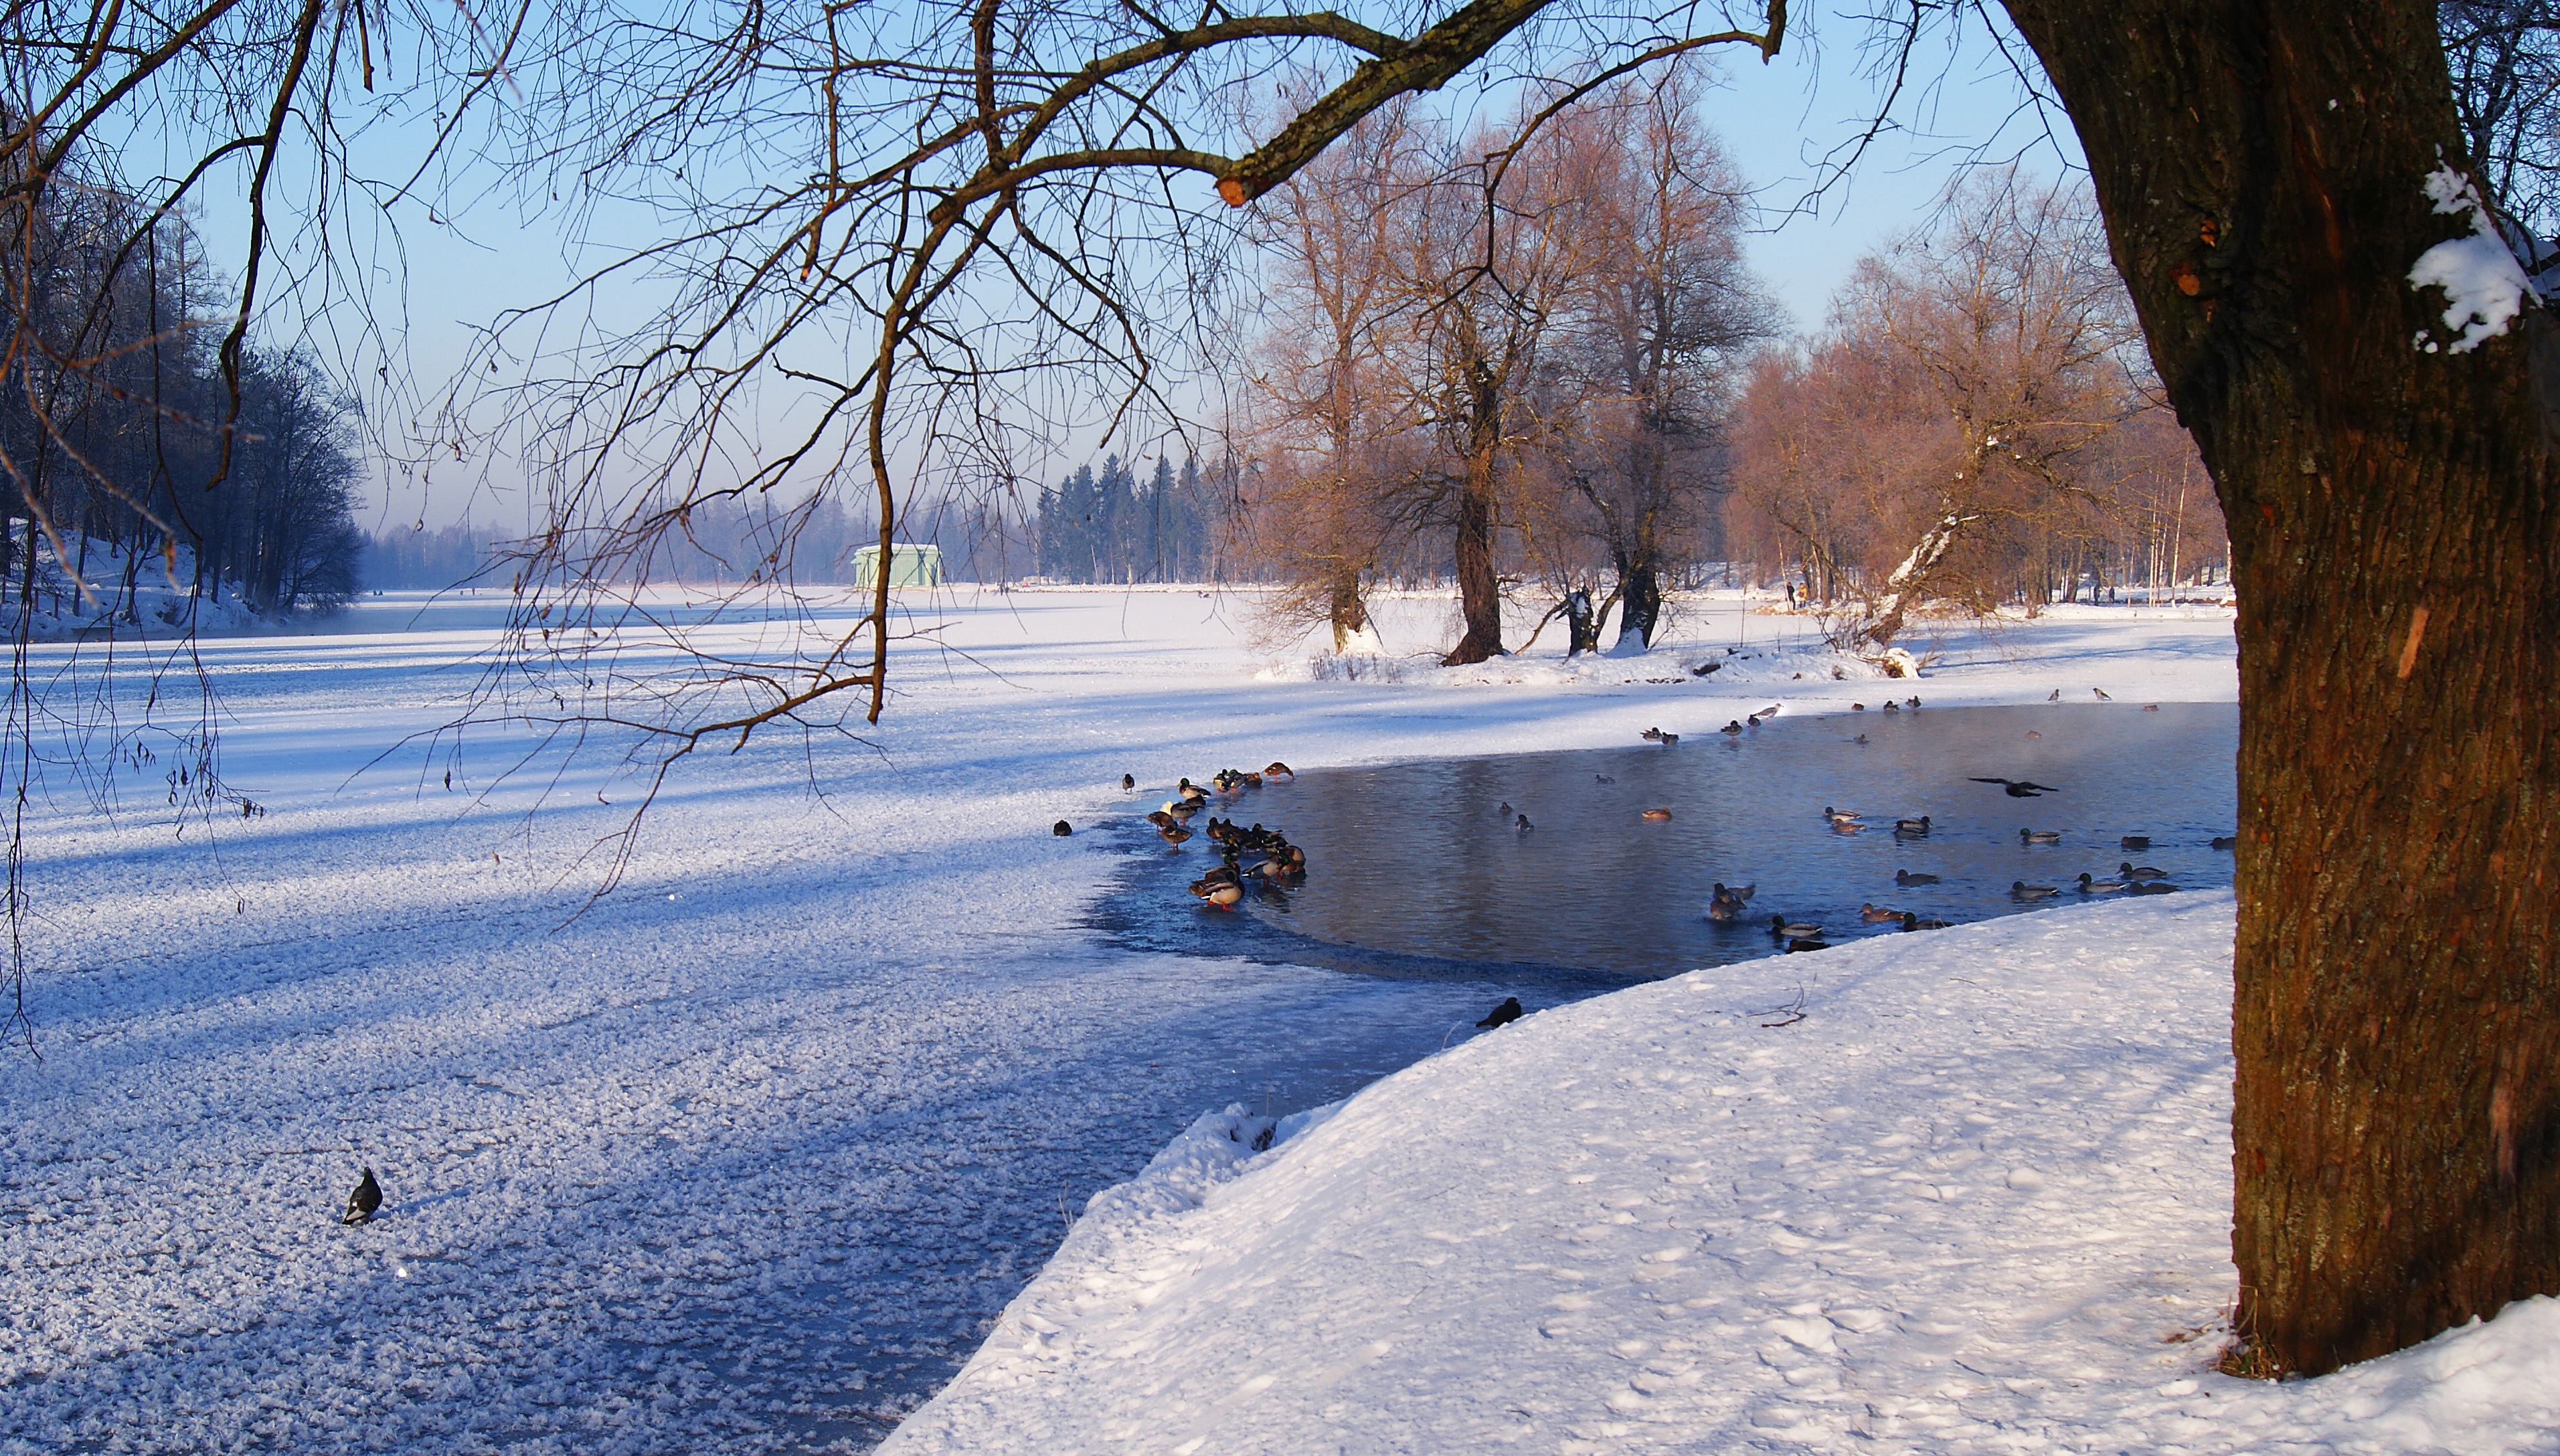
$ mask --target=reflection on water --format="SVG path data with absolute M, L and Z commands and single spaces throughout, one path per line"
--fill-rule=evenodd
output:
M 2107 881 L 2125 861 L 2160 869 L 2184 889 L 2228 886 L 2233 858 L 2209 842 L 2234 831 L 2237 709 L 2229 705 L 2041 705 L 1776 720 L 1739 736 L 1685 733 L 1678 744 L 1419 762 L 1308 773 L 1240 797 L 1231 814 L 1281 829 L 1310 856 L 1306 887 L 1248 902 L 1261 925 L 1208 925 L 1177 884 L 1135 886 L 1113 917 L 1124 934 L 1161 915 L 1154 939 L 1170 948 L 1208 949 L 1406 973 L 1435 960 L 1645 979 L 1771 953 L 1770 914 L 1822 925 L 1830 942 L 1899 929 L 1859 917 L 1865 903 L 1959 923 L 2038 907 L 2011 897 L 2013 882 L 2060 887 L 2069 904 L 2080 873 Z M 1723 926 L 1703 918 L 1711 884 L 1757 885 L 1749 922 Z M 2000 777 L 2056 786 L 2042 798 L 2013 798 L 1974 777 Z M 1865 831 L 1839 833 L 1824 817 L 1826 806 L 1865 812 Z M 1287 952 L 1299 934 L 1356 952 L 1348 957 Z M 1203 838 L 1173 859 L 1189 874 L 1210 863 Z M 1927 838 L 1897 838 L 1895 819 L 1929 816 Z M 2020 829 L 2059 832 L 2059 844 L 2022 844 Z M 1940 877 L 1930 886 L 1897 886 L 1896 870 Z M 2148 835 L 2150 850 L 2124 851 L 2124 835 Z M 1640 817 L 1656 806 L 1673 811 L 1668 822 Z

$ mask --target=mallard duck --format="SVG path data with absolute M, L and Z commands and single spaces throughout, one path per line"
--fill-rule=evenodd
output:
M 2137 894 L 2158 894 L 2175 892 L 2178 888 L 2163 881 L 2146 881 L 2127 886 L 2127 892 Z
M 2060 892 L 2057 887 L 2049 886 L 2031 886 L 2020 881 L 2013 882 L 2010 891 L 2011 898 L 2027 901 L 2038 900 L 2055 896 Z
M 1861 702 L 1853 702 L 1849 705 L 1852 712 L 1862 712 L 1866 711 L 1866 706 Z
M 1827 950 L 1832 947 L 1818 936 L 1810 937 L 1787 937 L 1784 948 L 1787 953 L 1794 953 Z
M 1855 822 L 1864 818 L 1861 811 L 1841 810 L 1832 806 L 1826 806 L 1823 811 L 1824 818 L 1836 822 Z
M 2047 702 L 2057 702 L 2061 701 L 2062 695 L 2062 690 L 2056 687 L 2048 697 Z
M 1066 820 L 1062 819 L 1055 822 L 1052 827 L 1051 832 L 1054 837 L 1069 837 L 1073 833 L 1070 823 Z
M 1930 816 L 1924 815 L 1917 818 L 1905 818 L 1897 819 L 1894 829 L 1896 835 L 1902 837 L 1926 837 L 1931 833 L 1932 821 Z
M 2157 713 L 2160 711 L 2160 705 L 2156 703 L 2143 705 L 2142 711 L 2149 713 Z
M 1788 921 L 1783 915 L 1772 915 L 1771 929 L 1774 936 L 1781 938 L 1818 938 L 1822 933 L 1822 927 L 1818 924 Z
M 1124 773 L 1122 781 L 1123 792 L 1133 792 L 1138 786 L 1133 774 Z
M 1906 700 L 1905 708 L 1916 711 L 1922 707 L 1921 699 L 1915 695 Z
M 1522 813 L 1517 816 L 1516 829 L 1519 833 L 1525 834 L 1533 831 L 1534 827 L 1526 815 Z
M 1200 894 L 1205 904 L 1221 909 L 1230 909 L 1244 897 L 1241 884 L 1231 883 L 1221 883 L 1210 887 L 1203 890 L 1196 888 L 1195 892 Z
M 1895 714 L 1902 711 L 1898 703 L 1888 699 L 1882 706 L 1885 713 L 1890 714 Z
M 2040 731 L 2033 729 L 2029 729 L 2024 733 L 2024 737 L 2031 740 L 2040 740 L 2043 736 Z
M 1642 811 L 1641 818 L 1648 821 L 1670 821 L 1673 817 L 1672 811 L 1667 807 L 1657 807 Z
M 1659 728 L 1649 728 L 1640 732 L 1640 738 L 1649 741 L 1660 741 L 1664 735 Z
M 1207 791 L 1184 777 L 1178 784 L 1177 789 L 1179 798 L 1194 803 L 1204 803 L 1207 797 Z
M 2120 891 L 2127 888 L 2123 882 L 2115 881 L 2096 881 L 2090 873 L 2084 871 L 2078 878 L 2078 890 L 2085 894 L 2108 893 Z
M 2161 879 L 2165 878 L 2165 873 L 2158 868 L 2150 867 L 2138 867 L 2129 862 L 2120 863 L 2119 878 L 2129 882 L 2137 882 Z
M 2056 788 L 2027 781 L 2016 781 L 1995 777 L 1974 777 L 1969 781 L 2002 785 L 2007 796 L 2021 798 L 2036 797 L 2047 792 L 2059 792 Z
M 1901 918 L 1901 928 L 1905 931 L 1914 931 L 1928 929 L 1948 928 L 1950 922 L 1940 919 L 1922 917 L 1913 912 L 1905 912 Z
M 2021 843 L 2031 845 L 2058 845 L 2063 838 L 2060 831 L 2037 831 L 2021 827 L 2018 833 Z
M 1895 877 L 1897 887 L 1907 887 L 1931 885 L 1941 883 L 1941 877 L 1933 874 L 1911 872 L 1906 870 L 1897 870 Z
M 2120 840 L 2120 849 L 2127 851 L 2139 852 L 2148 850 L 2153 846 L 2150 837 L 2141 835 L 2125 835 Z
M 1660 735 L 1659 741 L 1666 747 L 1676 746 L 1680 739 L 1680 735 L 1672 732 L 1665 732 Z
M 1194 837 L 1191 831 L 1177 823 L 1160 828 L 1160 836 L 1169 844 L 1178 847 Z
M 1595 783 L 1601 785 L 1611 785 L 1617 781 L 1614 777 L 1602 774 L 1595 774 Z
M 1738 735 L 1744 731 L 1741 722 L 1737 720 L 1728 722 L 1719 731 L 1729 735 Z
M 2109 695 L 2103 689 L 2093 688 L 2092 691 L 2096 699 L 2100 701 L 2112 701 Z
M 1176 826 L 1179 822 L 1174 815 L 1167 811 L 1160 809 L 1145 816 L 1147 821 L 1162 829 Z
M 1740 920 L 1748 893 L 1735 893 L 1719 883 L 1714 888 L 1705 911 L 1706 918 L 1712 921 L 1730 923 Z
M 1860 916 L 1863 921 L 1872 923 L 1898 920 L 1904 912 L 1868 903 L 1861 903 Z
M 1520 1019 L 1524 1011 L 1517 997 L 1509 997 L 1484 1018 L 1474 1025 L 1479 1029 L 1496 1029 Z
M 1294 778 L 1294 772 L 1285 762 L 1274 760 L 1263 771 L 1264 777 L 1289 777 Z
M 2237 840 L 2236 836 L 2218 836 L 2211 839 L 2209 848 L 2219 851 L 2229 851 L 2236 850 Z

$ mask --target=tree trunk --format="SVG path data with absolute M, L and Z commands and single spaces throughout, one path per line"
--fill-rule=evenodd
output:
M 1663 597 L 1658 564 L 1649 556 L 1640 556 L 1631 560 L 1622 555 L 1615 564 L 1619 569 L 1622 606 L 1618 642 L 1623 646 L 1632 638 L 1648 648 L 1660 621 Z
M 1495 483 L 1494 445 L 1471 451 L 1468 467 L 1458 492 L 1455 566 L 1464 623 L 1462 639 L 1443 660 L 1444 667 L 1478 664 L 1502 654 L 1499 585 L 1494 565 Z
M 2388 1352 L 2526 1295 L 2560 1292 L 2560 1000 L 2551 939 L 2560 919 L 2560 777 L 2551 705 L 2560 699 L 2560 599 L 2554 596 L 2556 498 L 2536 389 L 2560 394 L 2560 330 L 2543 315 L 2458 354 L 2439 290 L 2407 281 L 2422 252 L 2472 232 L 2470 217 L 2439 215 L 2421 186 L 2441 163 L 2465 166 L 2431 0 L 2226 5 L 2214 0 L 2007 0 L 2078 127 L 2122 269 L 2168 392 L 2212 473 L 2229 526 L 2240 615 L 2241 735 L 2235 1025 L 2235 1258 L 2252 1369 L 2314 1373 Z
M 1368 620 L 1360 588 L 1360 570 L 1355 565 L 1337 562 L 1328 577 L 1329 617 L 1336 653 L 1343 653 L 1365 628 Z

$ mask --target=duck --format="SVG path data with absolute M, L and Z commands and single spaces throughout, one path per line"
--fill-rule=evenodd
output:
M 2061 701 L 2062 695 L 2062 690 L 2057 687 L 2051 693 L 2045 701 L 2049 702 L 2057 702 Z
M 1902 711 L 1900 706 L 1896 701 L 1888 700 L 1882 705 L 1884 713 L 1895 714 Z
M 1756 891 L 1756 885 L 1733 888 L 1717 882 L 1713 887 L 1706 912 L 1707 919 L 1728 923 L 1739 920 L 1744 906 Z
M 2237 840 L 2236 836 L 2219 836 L 2211 838 L 2210 848 L 2219 851 L 2231 851 L 2236 850 Z
M 1783 939 L 1801 938 L 1806 939 L 1819 938 L 1822 933 L 1821 925 L 1804 922 L 1791 922 L 1782 915 L 1772 915 L 1771 929 L 1774 936 Z
M 1177 823 L 1161 827 L 1159 831 L 1161 837 L 1170 845 L 1179 847 L 1193 837 L 1193 832 Z
M 1662 732 L 1659 741 L 1666 747 L 1676 746 L 1680 739 L 1680 735 L 1672 732 Z
M 2138 867 L 2129 862 L 2120 863 L 2119 878 L 2131 882 L 2165 879 L 2165 872 L 2153 867 Z
M 1244 893 L 1241 885 L 1236 883 L 1220 883 L 1204 888 L 1196 886 L 1194 890 L 1205 904 L 1221 909 L 1232 909 L 1241 899 Z
M 1163 812 L 1186 819 L 1202 812 L 1205 806 L 1203 800 L 1177 799 L 1166 802 L 1163 806 Z
M 1517 815 L 1516 829 L 1518 833 L 1526 834 L 1534 831 L 1534 826 L 1525 814 Z
M 2126 851 L 2146 851 L 2153 846 L 2149 836 L 2137 835 L 2125 835 L 2120 840 L 2120 848 Z
M 1913 912 L 1905 912 L 1901 918 L 1901 927 L 1905 932 L 1926 929 L 1948 928 L 1951 922 L 1941 919 L 1922 917 Z
M 1900 837 L 1926 837 L 1931 833 L 1932 821 L 1930 816 L 1924 815 L 1917 818 L 1903 818 L 1895 820 L 1894 833 Z
M 1503 801 L 1498 807 L 1498 816 L 1509 817 L 1515 813 L 1514 806 L 1508 801 Z
M 1647 741 L 1660 741 L 1664 735 L 1659 728 L 1648 728 L 1640 732 L 1640 738 Z
M 1737 720 L 1728 722 L 1719 731 L 1725 734 L 1732 735 L 1741 734 L 1744 730 L 1741 723 Z
M 1162 829 L 1176 826 L 1179 822 L 1174 815 L 1167 811 L 1160 809 L 1145 815 L 1146 820 Z
M 2142 711 L 2148 713 L 2157 713 L 2160 711 L 2160 705 L 2155 703 L 2143 705 Z
M 1869 742 L 1867 735 L 1861 733 L 1854 736 L 1850 741 L 1854 743 L 1863 745 Z
M 1972 777 L 1970 781 L 2001 785 L 2008 796 L 2022 798 L 2037 797 L 2046 792 L 2059 792 L 2057 788 L 2042 785 L 2029 781 L 2018 781 L 1996 777 Z
M 360 1182 L 350 1194 L 342 1220 L 343 1225 L 359 1225 L 370 1221 L 383 1205 L 383 1195 L 374 1171 L 368 1166 L 363 1168 Z
M 1070 837 L 1073 832 L 1069 821 L 1062 819 L 1055 822 L 1052 827 L 1051 832 L 1054 837 Z
M 2039 740 L 2043 736 L 2040 731 L 2033 729 L 2029 729 L 2024 734 L 2025 738 L 2032 740 Z
M 1601 785 L 1612 785 L 1618 781 L 1613 777 L 1603 774 L 1595 774 L 1595 783 Z
M 2060 892 L 2057 887 L 2049 886 L 2030 886 L 2020 881 L 2012 883 L 2010 893 L 2012 898 L 2025 901 L 2038 900 L 2055 896 Z
M 1895 876 L 1897 887 L 1909 887 L 1941 884 L 1941 876 L 1898 869 Z
M 1207 797 L 1207 792 L 1185 777 L 1178 782 L 1177 793 L 1182 799 L 1196 803 L 1203 803 Z
M 1861 903 L 1860 916 L 1863 921 L 1872 923 L 1897 920 L 1902 917 L 1903 912 L 1869 903 Z
M 1818 936 L 1812 937 L 1787 937 L 1784 948 L 1787 953 L 1794 953 L 1827 950 L 1832 947 Z
M 2063 835 L 2058 831 L 2036 831 L 2021 827 L 2019 837 L 2022 844 L 2049 845 L 2059 845 Z
M 2111 697 L 2103 689 L 2097 688 L 2092 688 L 2093 694 L 2098 701 L 2112 701 Z
M 1642 812 L 1640 817 L 1645 820 L 1658 822 L 1672 820 L 1673 812 L 1667 807 L 1648 808 Z
M 1822 812 L 1824 817 L 1837 823 L 1841 821 L 1856 822 L 1863 818 L 1862 811 L 1841 810 L 1832 806 L 1826 806 Z
M 1517 997 L 1509 997 L 1475 1025 L 1479 1029 L 1491 1030 L 1499 1028 L 1520 1019 L 1524 1011 Z
M 1921 700 L 1916 694 L 1906 700 L 1905 706 L 1908 710 L 1915 711 L 1919 710 L 1922 706 Z
M 2125 883 L 2118 881 L 2096 881 L 2090 873 L 2084 871 L 2078 878 L 2078 888 L 2080 892 L 2085 894 L 2098 893 L 2110 893 L 2120 891 L 2127 888 Z
M 1137 784 L 1133 774 L 1124 773 L 1121 783 L 1124 792 L 1134 792 Z
M 2159 894 L 2175 892 L 2178 888 L 2163 881 L 2144 881 L 2127 886 L 2127 892 L 2137 894 Z
M 1866 711 L 1866 706 L 1861 702 L 1853 702 L 1849 705 L 1852 712 L 1862 712 Z
M 1273 778 L 1283 777 L 1294 778 L 1294 771 L 1284 762 L 1275 759 L 1262 770 L 1264 777 Z

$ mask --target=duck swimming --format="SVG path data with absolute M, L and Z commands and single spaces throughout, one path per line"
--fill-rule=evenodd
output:
M 2021 827 L 2019 837 L 2022 844 L 2045 845 L 2058 845 L 2062 838 L 2061 831 L 2036 831 Z
M 1645 820 L 1658 822 L 1671 820 L 1673 816 L 1672 811 L 1667 807 L 1659 807 L 1643 810 L 1640 817 Z
M 1818 924 L 1788 921 L 1783 915 L 1772 915 L 1771 929 L 1774 936 L 1784 939 L 1816 939 L 1822 934 L 1822 927 Z
M 2078 878 L 2078 889 L 2083 894 L 2116 892 L 2127 889 L 2125 883 L 2117 881 L 2097 881 L 2087 872 L 2083 872 Z
M 1898 869 L 1895 876 L 1897 887 L 1911 887 L 1938 884 L 1942 878 L 1934 874 L 1918 873 Z
M 2038 900 L 2055 896 L 2060 892 L 2057 887 L 2049 886 L 2030 886 L 2021 881 L 2013 882 L 2010 891 L 2011 897 L 2022 901 Z
M 2126 835 L 2121 838 L 2120 845 L 2121 850 L 2138 852 L 2149 850 L 2152 846 L 2151 838 L 2141 835 Z
M 1941 919 L 1925 918 L 1911 912 L 1905 912 L 1901 918 L 1901 928 L 1906 931 L 1929 929 L 1949 928 L 1950 922 Z
M 1924 815 L 1915 819 L 1911 818 L 1897 819 L 1893 830 L 1898 837 L 1927 837 L 1931 831 L 1932 823 L 1930 816 Z
M 1892 921 L 1902 918 L 1903 912 L 1869 903 L 1862 903 L 1860 910 L 1861 919 L 1869 923 Z
M 2037 784 L 2030 781 L 2016 781 L 1996 777 L 1974 777 L 1969 781 L 2002 785 L 2007 796 L 2024 798 L 2035 797 L 2047 792 L 2058 792 L 2058 788 Z
M 2153 867 L 2138 867 L 2129 862 L 2120 863 L 2119 878 L 2129 882 L 2139 882 L 2165 878 L 2164 872 Z

